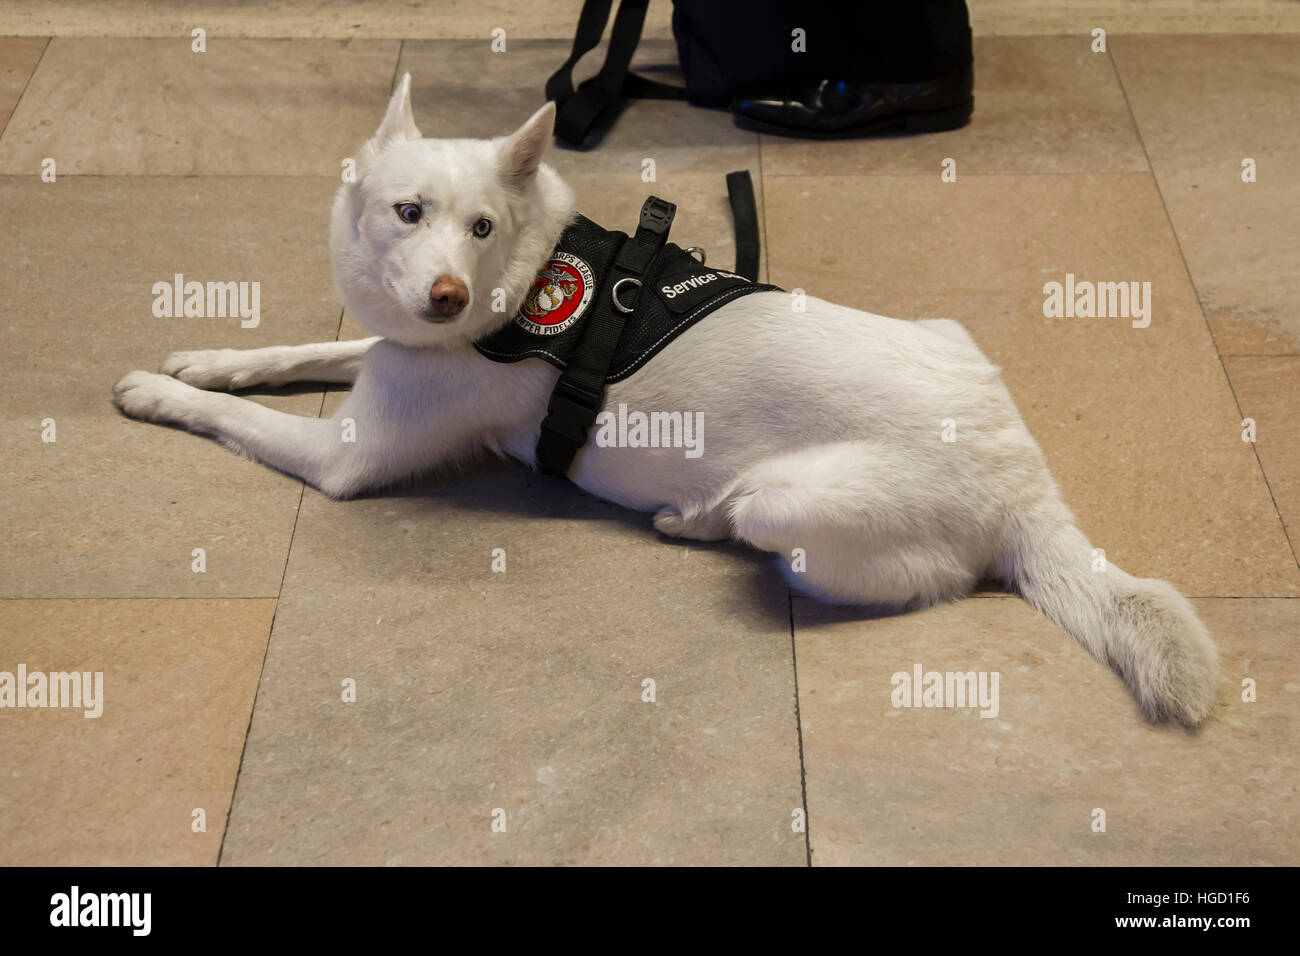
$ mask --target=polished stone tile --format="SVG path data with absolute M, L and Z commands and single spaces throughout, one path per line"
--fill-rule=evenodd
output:
M 234 37 L 402 37 L 424 39 L 475 39 L 488 37 L 494 28 L 506 29 L 508 37 L 563 39 L 573 36 L 579 5 L 570 0 L 542 0 L 524 5 L 512 0 L 490 0 L 397 6 L 386 0 L 350 0 L 346 3 L 322 4 L 317 0 L 281 0 L 271 7 L 255 0 L 240 0 L 202 8 L 202 20 L 212 34 Z M 1088 35 L 1095 26 L 1103 25 L 1112 33 L 1268 33 L 1300 31 L 1300 12 L 1290 0 L 1173 0 L 1090 0 L 1086 3 L 1057 0 L 982 0 L 970 5 L 971 24 L 976 35 Z M 43 0 L 8 0 L 0 9 L 0 35 L 187 36 L 195 21 L 194 5 L 186 0 L 98 0 L 93 4 L 56 4 Z M 649 6 L 643 37 L 670 37 L 672 5 L 655 2 Z
M 8 0 L 0 9 L 0 35 L 42 33 L 64 36 L 188 36 L 195 23 L 203 25 L 213 37 L 290 37 L 480 39 L 487 44 L 495 28 L 505 29 L 507 38 L 572 38 L 581 6 L 568 0 L 544 0 L 523 4 L 513 0 L 395 4 L 387 0 L 349 0 L 339 3 L 322 3 L 318 0 L 279 0 L 271 6 L 258 0 L 237 0 L 198 8 L 189 0 L 98 0 L 93 4 L 56 4 L 43 0 Z M 671 4 L 655 3 L 648 7 L 643 37 L 671 37 Z
M 54 38 L 0 141 L 0 173 L 39 175 L 43 157 L 54 157 L 59 175 L 339 175 L 341 164 L 374 130 L 383 114 L 400 43 L 396 40 L 248 40 L 209 36 L 206 53 L 192 53 L 188 33 L 172 39 Z
M 1243 33 L 1252 34 L 1300 31 L 1300 8 L 1289 0 L 1234 0 L 1230 4 L 1217 0 L 1083 0 L 980 0 L 969 4 L 972 28 L 977 35 L 1048 35 L 1079 34 L 1090 37 L 1093 28 L 1104 27 L 1111 36 L 1122 33 Z
M 0 266 L 0 315 L 12 356 L 0 391 L 9 493 L 0 502 L 6 547 L 0 549 L 0 597 L 274 596 L 278 591 L 301 488 L 298 482 L 233 455 L 210 440 L 126 419 L 111 404 L 112 385 L 130 369 L 156 369 L 173 350 L 287 344 L 334 339 L 340 315 L 329 274 L 326 232 L 332 181 L 305 179 L 62 178 L 50 185 L 33 178 L 2 177 L 0 203 L 7 211 L 0 233 L 7 254 Z M 172 282 L 176 272 L 196 281 L 260 282 L 260 318 L 256 328 L 242 328 L 240 318 L 160 318 L 153 315 L 154 282 Z M 319 387 L 258 396 L 254 400 L 294 414 L 315 415 L 321 406 Z M 192 573 L 190 554 L 196 546 L 207 551 L 207 572 Z M 55 442 L 42 441 L 45 420 L 53 420 Z
M 15 674 L 20 663 L 32 672 L 102 672 L 102 714 L 86 719 L 85 708 L 5 709 L 0 744 L 0 806 L 0 865 L 83 866 L 215 865 L 275 607 L 275 601 L 173 600 L 110 601 L 0 600 L 0 631 L 4 636 L 0 670 Z M 203 810 L 203 830 L 196 831 L 195 809 Z
M 118 376 L 134 368 L 155 369 L 172 350 L 224 347 L 245 348 L 333 339 L 341 312 L 330 275 L 328 240 L 329 213 L 337 181 L 318 178 L 69 178 L 46 184 L 33 177 L 0 177 L 0 203 L 8 214 L 0 224 L 0 240 L 7 253 L 0 262 L 0 314 L 11 346 L 22 358 L 0 384 L 4 407 L 24 414 L 100 412 Z M 251 314 L 253 283 L 258 283 L 257 316 L 163 317 L 155 316 L 155 283 L 174 285 L 176 273 L 187 282 L 243 282 Z
M 571 45 L 563 41 L 517 42 L 498 55 L 476 41 L 429 41 L 404 43 L 398 73 L 411 72 L 413 109 L 423 135 L 438 137 L 493 137 L 514 130 L 545 101 L 543 90 L 546 78 L 564 61 Z M 737 127 L 728 111 L 696 108 L 682 101 L 632 100 L 616 119 L 607 115 L 592 136 L 589 150 L 555 146 L 547 159 L 563 173 L 596 172 L 620 176 L 622 186 L 639 195 L 645 190 L 669 189 L 677 176 L 708 171 L 720 176 L 734 169 L 748 168 L 758 179 L 758 137 Z M 631 67 L 645 75 L 676 83 L 681 82 L 672 41 L 647 39 L 639 47 Z M 596 72 L 605 55 L 603 46 L 585 57 L 574 72 L 575 84 Z M 643 180 L 647 160 L 654 160 L 654 184 Z
M 1300 538 L 1300 356 L 1225 356 L 1224 363 L 1244 418 L 1251 418 L 1255 424 L 1256 449 L 1272 495 L 1288 530 L 1294 548 Z
M 1300 354 L 1300 318 L 1294 304 L 1300 297 L 1300 228 L 1300 172 L 1294 160 L 1300 148 L 1300 36 L 1213 36 L 1209 37 L 1122 37 L 1113 42 L 1113 54 L 1197 291 L 1222 354 Z M 1256 182 L 1243 182 L 1243 159 L 1254 159 Z
M 14 108 L 26 87 L 39 61 L 48 41 L 47 37 L 16 37 L 0 36 L 0 133 L 2 133 Z
M 953 159 L 959 183 L 964 175 L 1136 171 L 1146 170 L 1146 162 L 1110 58 L 1090 51 L 1088 35 L 1077 37 L 1014 37 L 978 39 L 974 46 L 975 110 L 971 123 L 959 130 L 925 135 L 892 135 L 828 141 L 762 135 L 761 144 L 764 175 L 856 174 L 903 173 L 932 176 L 938 184 L 945 159 Z
M 273 597 L 278 593 L 301 491 L 300 482 L 234 455 L 209 439 L 125 419 L 110 405 L 101 417 L 54 415 L 57 442 L 41 442 L 42 418 L 3 422 L 0 432 L 8 457 L 4 469 L 8 492 L 0 503 L 3 547 L 0 551 L 0 597 Z M 315 414 L 320 398 L 304 395 L 302 414 Z M 202 549 L 202 570 L 195 564 Z
M 582 494 L 569 484 L 500 465 L 480 465 L 468 473 L 389 496 L 337 504 L 308 491 L 299 522 L 224 849 L 224 864 L 804 864 L 807 845 L 790 824 L 802 801 L 787 596 L 773 568 L 760 556 L 725 546 L 682 546 L 657 538 L 647 519 Z M 356 703 L 341 701 L 343 681 L 356 681 Z M 657 703 L 642 701 L 646 679 L 655 681 Z M 504 550 L 505 573 L 491 571 L 496 548 Z M 505 812 L 505 833 L 491 830 L 497 809 Z
M 944 316 L 962 321 L 1004 377 L 1081 526 L 1112 561 L 1139 575 L 1166 577 L 1191 595 L 1284 596 L 1300 593 L 1300 576 L 1253 452 L 1241 439 L 1237 409 L 1149 175 L 973 177 L 948 185 L 933 177 L 765 177 L 771 281 L 851 306 L 905 318 Z M 1086 281 L 1151 282 L 1151 326 L 1133 329 L 1131 318 L 1044 318 L 1045 282 L 1064 282 L 1068 273 Z
M 1300 816 L 1294 799 L 1296 695 L 1300 688 L 1300 601 L 1292 599 L 1205 599 L 1194 602 L 1222 651 L 1224 679 L 1217 716 L 1198 732 L 1145 724 L 1120 680 L 1020 600 L 970 600 L 917 614 L 863 621 L 855 612 L 794 600 L 800 707 L 813 864 L 826 865 L 1084 865 L 1157 866 L 1296 865 L 1300 860 Z M 919 662 L 925 671 L 999 672 L 997 715 L 983 719 L 975 709 L 899 708 L 891 698 L 893 674 L 911 673 Z M 1244 703 L 1242 681 L 1256 682 L 1257 702 Z M 1097 809 L 1105 812 L 1105 833 L 1092 831 Z

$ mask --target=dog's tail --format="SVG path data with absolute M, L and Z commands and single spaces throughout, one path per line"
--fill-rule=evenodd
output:
M 1187 599 L 1164 580 L 1135 578 L 1095 554 L 1087 538 L 1074 525 L 1068 510 L 1060 505 L 1042 508 L 1014 520 L 1003 561 L 1003 578 L 1015 584 L 1027 601 L 1082 644 L 1096 658 L 1112 667 L 1123 679 L 1137 699 L 1144 716 L 1151 722 L 1171 718 L 1193 727 L 1207 718 L 1214 704 L 1218 685 L 1217 653 L 1208 633 Z

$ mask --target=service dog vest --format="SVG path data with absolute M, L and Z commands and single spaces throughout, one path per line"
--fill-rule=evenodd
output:
M 666 242 L 676 205 L 651 196 L 643 206 L 640 225 L 634 235 L 607 230 L 579 214 L 566 229 L 510 324 L 474 343 L 477 350 L 491 361 L 510 363 L 537 357 L 562 370 L 543 422 L 537 450 L 538 469 L 551 474 L 565 475 L 602 406 L 605 386 L 631 376 L 680 334 L 730 300 L 755 292 L 777 290 L 736 272 L 707 266 L 677 245 Z

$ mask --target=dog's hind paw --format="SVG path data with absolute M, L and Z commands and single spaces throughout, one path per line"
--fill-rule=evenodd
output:
M 663 507 L 654 517 L 653 524 L 656 529 L 667 536 L 704 541 L 714 541 L 727 540 L 731 535 L 730 526 L 720 514 L 712 512 L 700 512 L 688 517 L 671 507 Z

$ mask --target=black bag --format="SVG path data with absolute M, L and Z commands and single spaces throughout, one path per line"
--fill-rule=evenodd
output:
M 626 98 L 686 99 L 698 106 L 725 107 L 749 91 L 766 92 L 796 78 L 904 82 L 926 81 L 957 74 L 971 65 L 970 26 L 964 0 L 859 0 L 853 4 L 795 3 L 788 0 L 675 0 L 672 22 L 685 88 L 631 74 L 627 69 L 640 38 L 649 0 L 620 0 L 605 61 L 598 74 L 574 89 L 571 72 L 581 57 L 600 43 L 614 0 L 584 0 L 570 56 L 546 82 L 546 98 L 557 102 L 556 136 L 572 145 L 581 145 L 602 111 Z M 802 30 L 802 50 L 795 35 Z

